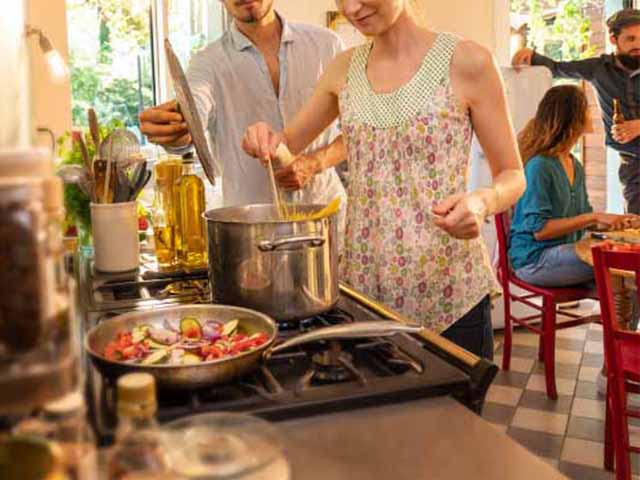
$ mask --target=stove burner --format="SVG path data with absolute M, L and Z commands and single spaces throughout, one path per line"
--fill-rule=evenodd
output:
M 342 352 L 338 342 L 331 342 L 331 349 L 314 354 L 312 358 L 315 374 L 313 379 L 320 383 L 333 383 L 347 381 L 353 376 L 352 369 L 356 369 L 353 366 L 353 356 L 346 352 Z
M 315 322 L 315 317 L 311 317 L 302 320 L 284 321 L 277 321 L 279 332 L 295 333 L 309 331 Z
M 353 381 L 355 381 L 364 387 L 367 383 L 366 378 L 354 364 L 352 355 L 342 350 L 342 346 L 338 340 L 333 340 L 329 342 L 329 349 L 315 353 L 311 356 L 312 365 L 310 369 L 303 375 L 297 383 L 296 392 L 300 394 L 314 385 L 325 385 Z

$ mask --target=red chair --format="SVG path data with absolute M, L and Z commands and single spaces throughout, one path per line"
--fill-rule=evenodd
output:
M 515 275 L 510 265 L 508 254 L 510 223 L 510 218 L 507 212 L 495 215 L 499 253 L 498 277 L 503 289 L 504 299 L 504 340 L 502 369 L 508 371 L 510 367 L 512 344 L 512 329 L 514 324 L 524 327 L 540 336 L 538 358 L 545 364 L 545 375 L 547 395 L 552 399 L 557 399 L 557 393 L 555 377 L 555 334 L 557 330 L 593 322 L 594 316 L 581 316 L 565 310 L 562 315 L 571 319 L 558 324 L 556 320 L 556 308 L 558 304 L 589 298 L 597 298 L 595 291 L 587 288 L 553 288 L 539 287 L 523 281 Z M 529 316 L 521 318 L 515 317 L 511 312 L 512 302 L 519 302 L 539 312 Z M 525 291 L 524 295 L 511 292 L 511 285 L 514 285 Z M 541 298 L 542 302 L 535 302 Z
M 617 319 L 613 291 L 609 269 L 629 270 L 635 272 L 636 294 L 640 291 L 640 252 L 630 252 L 610 251 L 600 245 L 592 248 L 596 280 L 600 300 L 604 339 L 605 362 L 607 373 L 607 402 L 605 452 L 605 468 L 612 471 L 615 459 L 617 480 L 631 480 L 631 469 L 629 452 L 640 453 L 640 448 L 630 445 L 627 418 L 640 418 L 640 410 L 630 409 L 627 405 L 627 393 L 640 393 L 640 333 L 621 330 Z

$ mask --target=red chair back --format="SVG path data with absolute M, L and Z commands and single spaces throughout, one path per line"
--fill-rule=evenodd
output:
M 636 299 L 640 290 L 640 252 L 624 251 L 612 251 L 602 246 L 594 246 L 592 250 L 594 262 L 594 270 L 600 302 L 604 341 L 605 363 L 607 370 L 607 411 L 605 449 L 605 466 L 610 469 L 614 464 L 613 457 L 615 453 L 616 479 L 631 480 L 630 451 L 640 452 L 638 448 L 630 445 L 628 426 L 627 421 L 628 417 L 640 417 L 640 412 L 628 408 L 626 397 L 627 392 L 638 392 L 637 386 L 629 384 L 627 380 L 638 381 L 640 369 L 637 360 L 637 352 L 640 347 L 640 334 L 621 329 L 614 301 L 614 292 L 611 269 L 630 271 L 635 273 Z
M 621 367 L 620 341 L 631 341 L 636 342 L 640 341 L 640 336 L 632 332 L 621 330 L 615 307 L 613 289 L 610 269 L 630 271 L 635 273 L 636 297 L 640 291 L 640 252 L 612 251 L 605 247 L 595 245 L 592 250 L 594 263 L 594 271 L 601 308 L 601 316 L 603 328 L 605 359 L 608 368 L 614 372 Z

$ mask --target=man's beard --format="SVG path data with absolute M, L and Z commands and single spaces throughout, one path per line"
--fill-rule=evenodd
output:
M 624 54 L 616 54 L 616 57 L 623 66 L 628 69 L 634 71 L 640 69 L 640 57 L 632 55 Z
M 242 18 L 237 18 L 240 22 L 249 24 L 256 23 L 263 19 L 269 13 L 272 2 L 271 3 L 267 2 L 263 7 L 263 9 L 258 11 L 257 12 L 253 11 L 248 15 Z

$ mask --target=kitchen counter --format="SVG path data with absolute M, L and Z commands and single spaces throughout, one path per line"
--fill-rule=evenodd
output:
M 451 398 L 444 397 L 314 417 L 277 424 L 284 434 L 287 454 L 292 466 L 293 480 L 365 480 L 379 479 L 408 480 L 500 480 L 504 479 L 533 480 L 566 479 L 562 474 Z

